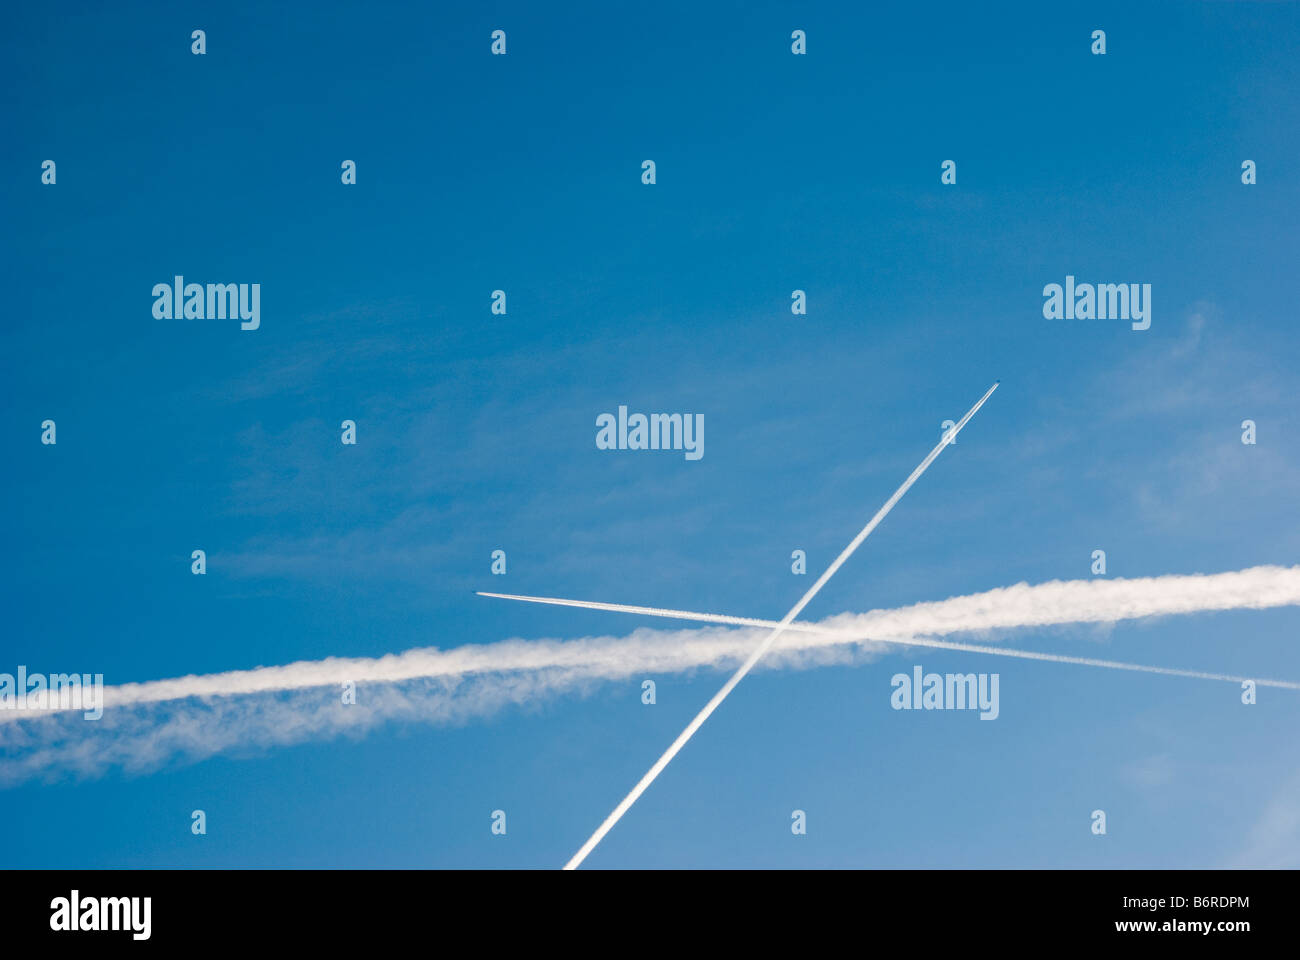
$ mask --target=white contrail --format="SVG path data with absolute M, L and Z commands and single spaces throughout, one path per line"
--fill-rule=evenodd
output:
M 1220 573 L 1061 581 L 1033 585 L 1021 583 L 968 595 L 857 614 L 844 613 L 820 622 L 820 628 L 838 630 L 843 637 L 867 640 L 885 640 L 1049 626 L 1067 623 L 1108 623 L 1159 616 L 1300 605 L 1300 568 L 1267 565 Z M 773 621 L 612 603 L 486 593 L 482 595 L 557 605 L 750 627 L 764 627 Z
M 958 434 L 996 389 L 998 385 L 997 380 L 951 430 L 944 434 L 939 442 L 772 631 L 679 735 L 662 755 L 566 864 L 564 870 L 576 869 L 648 787 L 770 647 L 786 628 L 865 540 L 948 444 L 954 442 Z
M 1300 605 L 1300 567 L 1262 566 L 1210 574 L 1021 583 L 973 594 L 857 614 L 843 613 L 819 622 L 792 622 L 785 629 L 808 639 L 799 648 L 880 641 L 912 642 L 916 638 L 1083 623 L 1111 623 L 1148 617 Z M 688 642 L 665 643 L 660 635 L 642 640 L 640 633 L 627 638 L 532 641 L 512 640 L 486 644 L 468 644 L 449 649 L 419 648 L 375 658 L 337 657 L 219 673 L 105 686 L 103 706 L 106 710 L 195 698 L 229 697 L 276 693 L 351 682 L 379 684 L 495 673 L 580 670 L 605 677 L 622 676 L 611 671 L 629 663 L 632 670 L 679 671 L 712 664 L 733 653 L 733 641 L 712 641 L 706 646 Z M 762 629 L 773 629 L 776 621 L 600 602 L 484 593 L 488 596 L 565 606 Z M 0 709 L 0 725 L 54 711 L 29 708 L 24 710 Z
M 612 603 L 479 592 L 481 596 L 537 603 L 734 626 L 772 628 L 826 638 L 829 643 L 879 643 L 907 647 L 917 646 L 1066 664 L 1080 665 L 1209 680 L 1235 682 L 1251 681 L 1261 686 L 1300 690 L 1300 682 L 1266 679 L 1158 666 L 949 641 L 942 641 L 923 636 L 901 637 L 883 637 L 864 635 L 853 630 L 800 622 L 785 624 L 777 621 L 689 611 Z
M 968 595 L 857 614 L 843 613 L 819 622 L 791 622 L 785 632 L 801 635 L 798 642 L 788 638 L 780 646 L 806 650 L 824 646 L 873 642 L 921 643 L 916 638 L 1083 623 L 1109 623 L 1160 616 L 1300 605 L 1300 567 L 1262 566 L 1221 573 L 1022 583 Z M 699 634 L 638 632 L 627 638 L 592 638 L 567 641 L 517 640 L 465 645 L 449 649 L 419 648 L 375 658 L 337 657 L 219 673 L 105 686 L 103 705 L 106 710 L 184 700 L 269 694 L 337 685 L 343 682 L 380 684 L 475 675 L 573 670 L 604 679 L 646 670 L 669 673 L 718 664 L 737 653 L 739 640 L 734 632 L 700 641 Z M 600 602 L 484 593 L 488 596 L 564 606 L 771 630 L 776 621 Z M 0 709 L 0 725 L 49 713 L 78 711 L 66 708 L 41 710 L 30 707 L 24 710 Z
M 510 640 L 440 649 L 420 648 L 373 658 L 332 658 L 283 665 L 104 687 L 102 719 L 88 722 L 78 710 L 0 709 L 0 786 L 65 773 L 96 775 L 112 767 L 144 772 L 172 760 L 194 761 L 232 750 L 263 749 L 342 735 L 357 736 L 389 723 L 462 723 L 512 707 L 529 708 L 557 695 L 586 694 L 601 684 L 658 674 L 678 674 L 700 669 L 733 672 L 772 626 L 772 621 L 718 617 L 716 624 L 666 630 L 639 628 L 625 636 L 591 636 L 569 640 Z M 756 668 L 793 669 L 857 663 L 888 650 L 874 640 L 932 645 L 935 637 L 1062 625 L 1074 622 L 1118 622 L 1135 618 L 1300 605 L 1300 567 L 1263 566 L 1221 573 L 1015 585 L 934 602 L 792 623 Z M 356 703 L 340 704 L 340 683 L 356 684 Z M 693 616 L 690 612 L 632 608 L 635 613 Z M 979 649 L 970 643 L 971 652 L 1007 655 L 1001 647 Z M 1250 676 L 1262 685 L 1294 686 Z M 0 678 L 0 707 L 10 706 L 5 697 Z M 1023 651 L 1026 660 L 1051 657 Z M 1208 678 L 1240 679 L 1208 673 Z

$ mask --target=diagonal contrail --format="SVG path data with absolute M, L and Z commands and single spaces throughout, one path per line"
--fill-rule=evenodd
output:
M 949 443 L 954 442 L 958 434 L 996 389 L 999 382 L 995 382 L 950 431 L 946 432 L 939 442 L 765 639 L 679 735 L 662 755 L 566 864 L 564 870 L 576 869 L 676 755 L 721 703 L 767 651 L 781 634 L 878 525 Z
M 1066 664 L 1080 665 L 1217 681 L 1240 682 L 1250 681 L 1262 686 L 1300 690 L 1300 682 L 1266 679 L 1067 655 L 933 639 L 928 637 L 880 637 L 865 635 L 859 630 L 839 629 L 801 622 L 784 625 L 784 631 L 834 638 L 845 643 L 880 643 L 906 647 L 917 646 Z M 690 621 L 748 627 L 776 628 L 783 625 L 777 621 L 661 608 L 600 602 L 479 592 L 482 596 L 545 604 L 642 615 Z

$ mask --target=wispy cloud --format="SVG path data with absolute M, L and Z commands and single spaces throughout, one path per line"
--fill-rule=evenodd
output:
M 1300 868 L 1300 770 L 1284 781 L 1266 805 L 1259 818 L 1249 831 L 1244 846 L 1229 862 L 1227 866 L 1253 868 Z

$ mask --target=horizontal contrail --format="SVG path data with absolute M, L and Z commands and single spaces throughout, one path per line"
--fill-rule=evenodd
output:
M 697 670 L 730 670 L 743 661 L 770 628 L 770 621 L 738 619 L 742 623 L 659 630 L 641 628 L 625 636 L 599 636 L 568 640 L 511 640 L 446 649 L 420 648 L 376 658 L 332 658 L 284 665 L 105 687 L 103 718 L 91 722 L 76 711 L 48 714 L 0 708 L 0 784 L 71 774 L 95 776 L 111 768 L 146 771 L 176 760 L 192 761 L 228 751 L 275 747 L 341 735 L 358 736 L 389 723 L 460 724 L 511 707 L 528 707 L 559 695 L 584 695 L 604 683 Z M 1026 584 L 862 614 L 842 614 L 813 624 L 793 623 L 758 668 L 793 669 L 862 662 L 884 652 L 875 641 L 919 639 L 1080 623 L 1106 623 L 1158 616 L 1300 605 L 1300 567 L 1263 566 L 1222 573 Z M 357 683 L 356 704 L 340 703 L 340 685 Z M 827 633 L 804 632 L 811 626 Z
M 1287 567 L 1267 565 L 1214 574 L 1166 575 L 1151 577 L 1053 581 L 1035 585 L 1022 583 L 974 594 L 858 614 L 845 613 L 821 622 L 823 626 L 833 625 L 868 639 L 887 639 L 1045 626 L 1067 623 L 1107 623 L 1158 616 L 1244 609 L 1265 609 L 1300 604 L 1300 566 Z M 527 599 L 550 604 L 742 626 L 764 626 L 772 621 L 598 602 L 516 596 L 483 592 L 487 596 Z
M 789 625 L 860 546 L 948 445 L 954 442 L 959 433 L 999 386 L 996 380 L 987 391 L 942 438 L 797 602 L 678 736 L 565 865 L 564 870 L 576 869 L 643 793 L 731 692 L 771 647 Z
M 837 624 L 887 635 L 902 633 L 947 634 L 958 631 L 978 631 L 1045 626 L 1057 623 L 1103 623 L 1157 616 L 1242 609 L 1262 609 L 1300 604 L 1300 567 L 1261 566 L 1217 574 L 1169 575 L 1153 577 L 1054 581 L 1034 586 L 1023 583 L 968 596 L 859 615 L 844 614 Z
M 829 643 L 879 643 L 908 647 L 917 646 L 1041 661 L 1106 668 L 1218 681 L 1239 682 L 1251 681 L 1261 686 L 1300 690 L 1300 682 L 1266 679 L 1177 668 L 1164 667 L 959 642 L 937 640 L 921 636 L 903 638 L 869 637 L 849 629 L 797 622 L 786 624 L 776 621 L 652 607 L 482 592 L 481 596 L 544 604 L 626 613 L 698 622 L 737 626 L 771 628 L 782 626 L 784 631 L 814 635 L 825 639 Z
M 895 640 L 1082 623 L 1111 623 L 1158 616 L 1300 605 L 1300 567 L 1260 566 L 1230 572 L 1123 579 L 1055 581 L 1034 585 L 1023 583 L 979 593 L 858 614 L 843 613 L 814 624 L 795 622 L 786 629 L 801 634 L 814 627 L 829 632 L 786 639 L 781 648 L 807 648 L 846 643 Z M 395 683 L 413 679 L 558 669 L 601 669 L 629 656 L 642 668 L 674 672 L 708 664 L 734 646 L 729 640 L 706 653 L 633 642 L 644 630 L 622 639 L 555 641 L 514 640 L 441 649 L 419 648 L 376 658 L 329 658 L 283 665 L 110 686 L 104 688 L 104 709 L 188 699 L 275 693 L 344 683 Z M 767 629 L 774 621 L 598 602 L 485 594 L 552 604 Z M 0 724 L 40 716 L 42 711 L 0 709 Z M 734 631 L 721 631 L 721 636 L 735 637 Z

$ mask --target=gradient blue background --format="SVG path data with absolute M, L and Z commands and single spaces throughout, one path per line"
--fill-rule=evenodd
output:
M 594 598 L 779 618 L 969 403 L 1000 377 L 991 403 L 806 612 L 813 618 L 1050 579 L 1088 577 L 1091 550 L 1105 548 L 1113 577 L 1297 563 L 1300 496 L 1295 225 L 1300 203 L 1300 11 L 1295 4 L 908 5 L 906 10 L 843 4 L 329 4 L 29 4 L 7 9 L 0 32 L 6 147 L 0 159 L 6 305 L 0 361 L 2 670 L 99 671 L 112 683 L 420 647 L 629 632 L 641 619 L 482 600 L 475 589 Z M 1270 689 L 1244 708 L 1234 686 L 930 652 L 848 668 L 752 674 L 589 860 L 591 866 L 1117 866 L 1300 865 L 1300 695 Z M 642 706 L 639 683 L 616 684 L 453 728 L 393 725 L 366 736 L 0 790 L 3 866 L 559 866 L 722 682 L 707 674 L 658 677 L 658 705 Z M 1299 610 L 1287 609 L 1007 635 L 1017 646 L 1178 666 L 1300 679 Z M 891 711 L 889 677 L 914 665 L 1001 673 L 1001 717 Z M 705 458 L 596 451 L 594 417 L 618 407 L 705 414 Z M 261 282 L 262 326 L 152 319 L 150 288 L 179 272 L 195 282 Z M 1041 288 L 1065 278 L 1153 284 L 1153 323 L 1043 320 Z M 508 30 L 509 55 L 489 56 L 489 33 Z M 810 577 L 790 575 L 792 549 L 808 551 Z M 208 576 L 189 575 L 193 548 L 208 550 Z M 338 443 L 342 419 L 358 421 L 358 446 Z M 508 550 L 509 574 L 489 576 L 493 549 Z M 508 836 L 488 832 L 493 808 L 508 810 Z M 58 420 L 58 446 L 38 443 L 44 418 Z M 508 291 L 508 316 L 489 314 L 492 289 Z M 790 55 L 792 29 L 808 31 L 808 56 Z M 808 291 L 808 316 L 790 315 L 792 289 Z M 790 835 L 793 808 L 808 811 L 808 836 Z M 1090 834 L 1090 811 L 1109 813 L 1107 837 Z M 1259 423 L 1256 447 L 1239 443 L 1243 418 Z M 1259 185 L 1240 184 L 1241 160 L 1257 161 Z M 208 812 L 208 836 L 190 834 L 193 808 Z M 944 159 L 958 161 L 958 185 L 939 185 Z M 339 184 L 342 160 L 358 162 L 358 185 Z M 207 55 L 190 55 L 192 29 L 207 30 Z M 58 162 L 58 185 L 40 185 L 43 159 Z M 1107 30 L 1107 56 L 1088 53 L 1095 28 Z M 641 160 L 657 161 L 658 184 L 640 184 Z

